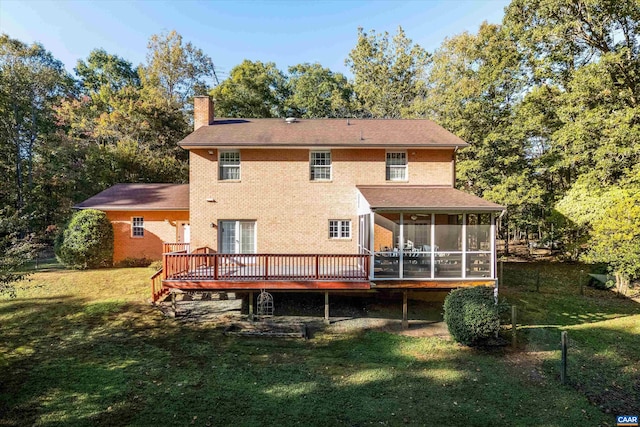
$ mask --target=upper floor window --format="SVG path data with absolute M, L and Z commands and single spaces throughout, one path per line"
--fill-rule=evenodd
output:
M 219 180 L 240 180 L 240 151 L 221 151 L 219 159 Z
M 386 152 L 386 181 L 404 181 L 408 180 L 407 165 L 407 153 L 403 151 L 399 152 Z
M 331 180 L 331 167 L 332 163 L 330 151 L 311 151 L 310 156 L 310 180 L 314 181 L 318 181 L 322 180 L 324 181 Z
M 143 237 L 144 235 L 144 221 L 143 217 L 133 217 L 132 220 L 132 236 L 135 237 Z

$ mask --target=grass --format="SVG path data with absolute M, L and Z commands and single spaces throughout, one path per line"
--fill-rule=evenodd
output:
M 575 274 L 574 266 L 554 265 L 544 269 L 555 278 L 547 277 L 539 292 L 532 292 L 530 284 L 517 280 L 530 265 L 508 265 L 502 295 L 522 308 L 522 332 L 519 349 L 470 349 L 439 338 L 415 338 L 373 331 L 344 334 L 319 333 L 309 341 L 253 339 L 226 337 L 214 325 L 185 323 L 164 317 L 147 303 L 149 268 L 78 271 L 53 270 L 33 275 L 29 282 L 19 284 L 18 299 L 0 299 L 0 426 L 29 425 L 348 425 L 542 425 L 547 426 L 614 425 L 614 413 L 607 415 L 595 397 L 601 385 L 610 385 L 614 377 L 624 393 L 633 391 L 633 378 L 637 378 L 640 317 L 635 303 L 590 290 L 586 297 L 577 296 L 571 274 Z M 561 329 L 568 329 L 572 345 L 569 387 L 557 382 L 557 343 Z M 600 372 L 592 381 L 592 367 Z
M 505 266 L 503 286 L 500 293 L 510 303 L 519 306 L 518 324 L 523 329 L 519 340 L 524 354 L 534 354 L 540 360 L 542 369 L 550 375 L 557 376 L 558 367 L 560 332 L 567 331 L 569 337 L 568 364 L 569 384 L 582 393 L 594 404 L 607 413 L 640 413 L 640 304 L 632 299 L 618 297 L 615 293 L 584 287 L 581 296 L 580 283 L 586 283 L 585 268 L 579 265 L 552 263 L 512 263 Z M 536 282 L 541 284 L 536 289 Z

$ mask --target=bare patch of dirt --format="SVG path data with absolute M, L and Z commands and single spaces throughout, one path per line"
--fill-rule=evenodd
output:
M 343 333 L 372 330 L 381 331 L 416 337 L 428 337 L 435 336 L 450 340 L 447 327 L 442 318 L 442 301 L 408 300 L 408 329 L 402 328 L 402 298 L 400 293 L 385 293 L 356 295 L 330 294 L 330 325 L 324 325 L 324 293 L 274 293 L 274 316 L 269 318 L 269 322 L 292 323 L 302 323 L 306 325 L 310 336 L 321 330 Z M 248 317 L 248 294 L 232 293 L 222 295 L 193 293 L 176 296 L 175 310 L 170 300 L 156 305 L 167 316 L 190 322 L 208 322 L 224 328 L 236 322 L 246 321 Z

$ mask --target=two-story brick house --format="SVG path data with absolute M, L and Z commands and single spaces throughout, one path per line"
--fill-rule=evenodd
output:
M 220 119 L 214 117 L 214 105 L 208 97 L 196 97 L 194 109 L 195 130 L 178 144 L 190 152 L 189 216 L 191 229 L 191 252 L 164 254 L 164 272 L 156 280 L 154 295 L 159 295 L 169 289 L 249 290 L 254 289 L 289 290 L 415 288 L 444 288 L 496 284 L 495 221 L 503 207 L 454 188 L 456 151 L 468 144 L 430 120 L 280 119 Z

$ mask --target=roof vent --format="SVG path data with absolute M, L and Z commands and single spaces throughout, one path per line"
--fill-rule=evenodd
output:
M 285 119 L 286 123 L 290 124 L 292 123 L 296 123 L 298 121 L 297 118 L 293 117 L 289 117 Z

